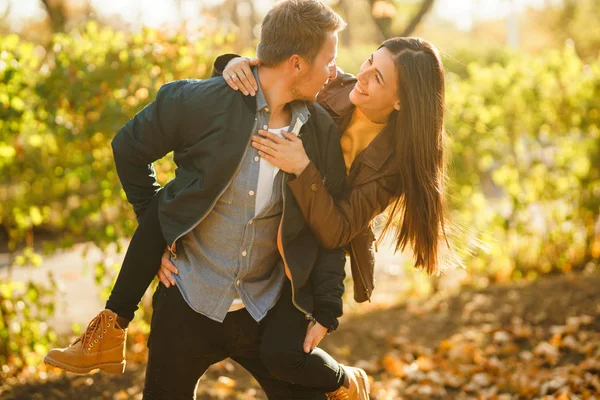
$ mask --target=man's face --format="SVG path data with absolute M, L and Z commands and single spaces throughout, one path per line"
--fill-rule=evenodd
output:
M 315 100 L 318 93 L 327 83 L 330 79 L 334 79 L 337 75 L 337 67 L 335 61 L 337 54 L 338 37 L 337 32 L 331 32 L 327 34 L 326 39 L 315 59 L 312 65 L 303 62 L 304 67 L 302 72 L 298 75 L 292 87 L 292 92 L 295 99 L 311 102 Z

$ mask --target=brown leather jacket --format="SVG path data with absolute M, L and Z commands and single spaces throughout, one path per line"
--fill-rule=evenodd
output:
M 333 248 L 346 247 L 351 259 L 351 267 L 354 284 L 354 298 L 359 303 L 370 299 L 374 286 L 374 247 L 375 237 L 371 227 L 371 222 L 374 217 L 384 211 L 391 201 L 397 197 L 399 192 L 399 182 L 393 155 L 395 147 L 392 122 L 370 143 L 368 147 L 358 154 L 350 169 L 348 177 L 348 191 L 342 201 L 334 202 L 324 185 L 323 179 L 314 164 L 310 164 L 300 176 L 287 182 L 304 216 L 315 236 L 324 247 Z M 340 137 L 349 124 L 354 107 L 349 100 L 349 94 L 356 82 L 356 77 L 338 70 L 338 77 L 329 83 L 319 95 L 316 101 L 327 110 L 339 126 Z

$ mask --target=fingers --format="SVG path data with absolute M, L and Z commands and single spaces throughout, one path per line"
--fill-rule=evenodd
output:
M 249 65 L 252 66 L 256 66 L 260 65 L 260 60 L 256 58 L 250 58 L 249 61 Z
M 234 83 L 237 88 L 245 95 L 248 96 L 251 92 L 246 88 L 250 85 L 247 79 L 244 74 L 240 72 L 235 72 L 233 71 L 228 74 L 228 76 L 233 84 Z M 243 81 L 245 80 L 246 82 Z
M 281 132 L 285 139 L 292 142 L 300 141 L 300 137 L 299 139 L 295 134 L 288 132 L 282 130 Z
M 173 273 L 178 274 L 178 270 L 174 264 L 170 261 L 169 261 L 163 265 L 170 273 Z
M 276 167 L 280 169 L 282 169 L 278 162 L 278 161 L 279 160 L 274 157 L 261 151 L 258 151 L 258 155 L 262 158 Z
M 315 321 L 311 321 L 307 326 L 307 330 L 305 338 L 303 345 L 303 349 L 305 353 L 309 353 L 317 346 L 320 341 L 319 334 L 319 329 L 316 329 L 317 325 Z
M 160 267 L 158 274 L 160 280 L 161 276 L 163 278 L 172 285 L 175 286 L 176 282 L 173 277 L 172 272 L 165 268 L 164 265 L 161 265 L 161 269 Z M 161 282 L 163 281 L 161 278 Z
M 305 339 L 303 343 L 303 350 L 305 353 L 309 353 L 312 351 L 313 347 L 314 335 L 314 331 L 312 328 L 315 324 L 312 322 L 308 324 Z
M 242 84 L 243 88 L 253 96 L 255 96 L 257 88 L 256 81 L 254 75 L 251 70 L 249 66 L 243 65 L 241 69 L 237 72 L 237 76 L 238 76 Z
M 171 285 L 175 286 L 176 282 L 173 277 L 172 273 L 178 274 L 178 270 L 174 264 L 170 261 L 169 251 L 165 251 L 161 258 L 161 265 L 157 275 L 159 279 L 168 289 Z
M 226 72 L 223 72 L 223 76 L 227 84 L 234 90 L 239 90 L 238 86 L 237 86 L 232 78 L 232 74 L 231 76 L 230 73 Z
M 259 150 L 264 152 L 270 155 L 275 156 L 282 150 L 281 143 L 276 142 L 270 139 L 266 139 L 255 135 L 252 138 L 252 146 Z
M 260 143 L 252 141 L 252 146 L 258 150 L 259 150 L 259 155 L 269 161 L 272 159 L 276 158 L 277 152 L 277 151 L 271 148 Z
M 174 280 L 173 283 L 170 281 L 168 277 L 162 269 L 160 269 L 157 274 L 158 277 L 161 283 L 167 288 L 168 288 L 172 285 L 171 284 L 175 285 Z
M 287 139 L 281 137 L 268 131 L 262 130 L 258 130 L 259 135 L 260 135 L 274 143 L 281 145 L 285 145 L 287 141 Z
M 170 272 L 178 274 L 178 270 L 171 260 L 168 252 L 165 252 L 161 258 L 161 268 L 165 268 Z

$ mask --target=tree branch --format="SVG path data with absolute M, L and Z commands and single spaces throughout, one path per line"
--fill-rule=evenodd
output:
M 435 0 L 423 0 L 420 10 L 417 13 L 406 27 L 400 36 L 406 37 L 411 35 L 415 30 L 423 18 L 431 9 L 433 5 Z

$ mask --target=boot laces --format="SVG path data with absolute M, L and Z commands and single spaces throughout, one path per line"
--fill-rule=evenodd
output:
M 110 326 L 114 317 L 107 312 L 103 311 L 94 318 L 88 325 L 85 331 L 73 344 L 77 343 L 78 341 L 82 341 L 82 347 L 85 349 L 91 349 L 94 345 L 94 343 L 98 343 L 98 338 L 102 338 L 102 333 L 106 333 L 106 328 L 110 327 Z

